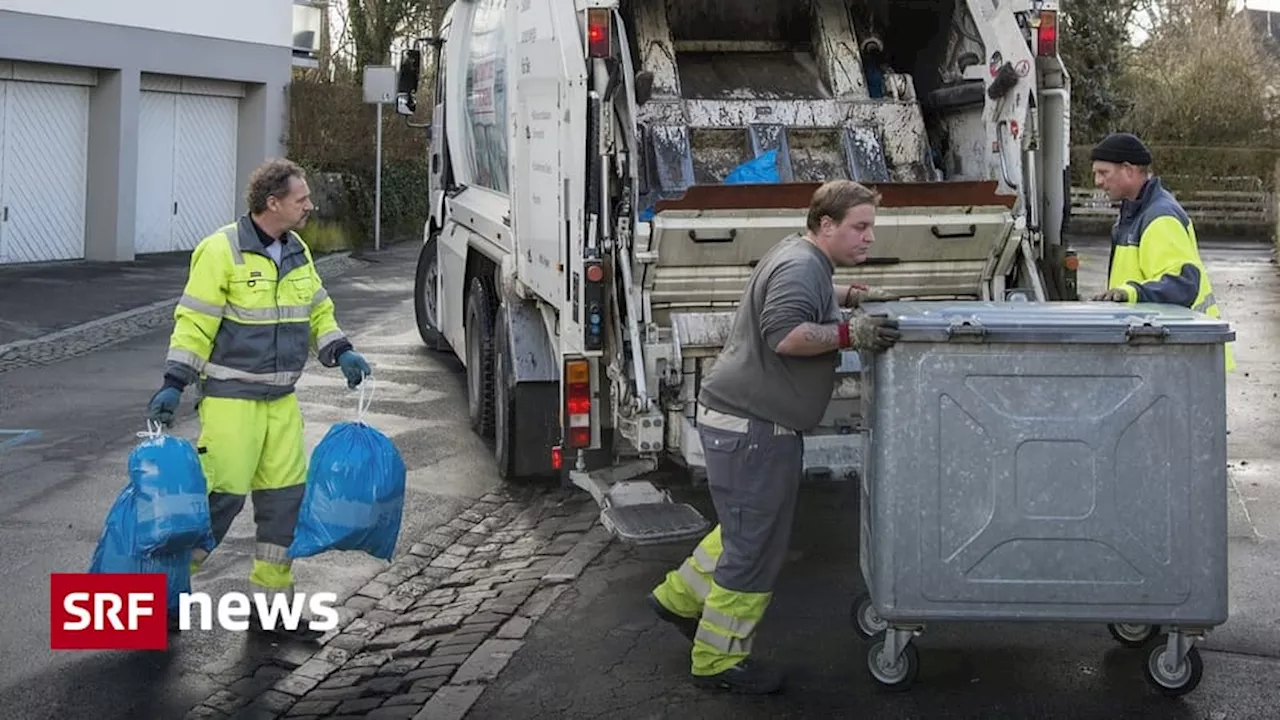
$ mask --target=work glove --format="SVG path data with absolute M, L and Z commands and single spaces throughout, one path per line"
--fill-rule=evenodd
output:
M 854 283 L 849 286 L 846 297 L 850 307 L 859 307 L 865 302 L 885 302 L 898 300 L 900 296 L 889 291 Z
M 148 419 L 166 426 L 172 426 L 173 419 L 180 402 L 182 391 L 177 387 L 167 386 L 162 388 L 153 395 L 148 406 Z
M 892 347 L 901 336 L 896 320 L 882 315 L 875 315 L 859 314 L 849 320 L 849 332 L 850 344 L 853 349 L 872 351 L 882 351 Z
M 1117 302 L 1124 303 L 1128 303 L 1128 296 L 1125 290 L 1121 288 L 1113 288 L 1097 294 L 1090 298 L 1094 301 Z
M 353 350 L 347 350 L 338 359 L 338 363 L 347 380 L 348 387 L 354 389 L 362 382 L 364 377 L 372 375 L 371 368 L 363 356 Z

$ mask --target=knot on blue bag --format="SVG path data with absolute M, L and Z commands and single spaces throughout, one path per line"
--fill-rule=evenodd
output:
M 383 560 L 391 559 L 398 539 L 403 513 L 407 469 L 394 443 L 385 435 L 368 424 L 365 418 L 373 392 L 372 378 L 367 378 L 358 388 L 360 395 L 356 420 L 334 424 L 312 452 L 303 499 L 293 541 L 286 554 L 291 558 L 304 558 L 333 550 L 360 551 Z

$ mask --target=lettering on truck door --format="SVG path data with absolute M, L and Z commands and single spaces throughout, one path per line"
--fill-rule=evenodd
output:
M 564 261 L 565 229 L 561 143 L 560 103 L 563 69 L 547 2 L 522 2 L 516 15 L 516 35 L 518 39 L 512 72 L 516 78 L 517 112 L 513 174 L 517 185 L 513 194 L 516 258 L 520 279 L 544 299 L 558 306 L 564 294 L 564 282 L 561 270 Z

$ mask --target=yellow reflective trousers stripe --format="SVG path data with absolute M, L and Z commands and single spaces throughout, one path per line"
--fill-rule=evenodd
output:
M 744 593 L 721 587 L 714 582 L 713 575 L 722 550 L 721 528 L 718 524 L 698 545 L 677 570 L 668 572 L 664 581 L 652 593 L 666 609 L 677 615 L 688 618 L 700 617 L 691 653 L 691 674 L 699 676 L 715 675 L 736 665 L 750 655 L 756 629 L 770 602 L 773 593 Z

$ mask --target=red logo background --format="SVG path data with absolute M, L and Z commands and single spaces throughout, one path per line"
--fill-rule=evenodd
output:
M 112 649 L 135 650 L 166 650 L 168 645 L 166 576 L 162 574 L 91 574 L 55 573 L 50 576 L 50 648 L 56 650 L 97 650 Z M 84 621 L 81 616 L 66 609 L 64 603 L 68 595 L 78 592 L 89 593 L 89 599 L 81 599 L 75 604 L 92 615 L 89 626 L 80 630 L 65 629 L 64 623 L 78 623 Z M 150 593 L 153 598 L 137 600 L 138 608 L 150 608 L 152 615 L 138 615 L 136 630 L 129 630 L 129 593 Z M 119 596 L 115 601 L 119 609 L 115 614 L 123 629 L 116 629 L 107 614 L 111 607 L 110 603 L 103 604 L 99 615 L 99 593 Z

